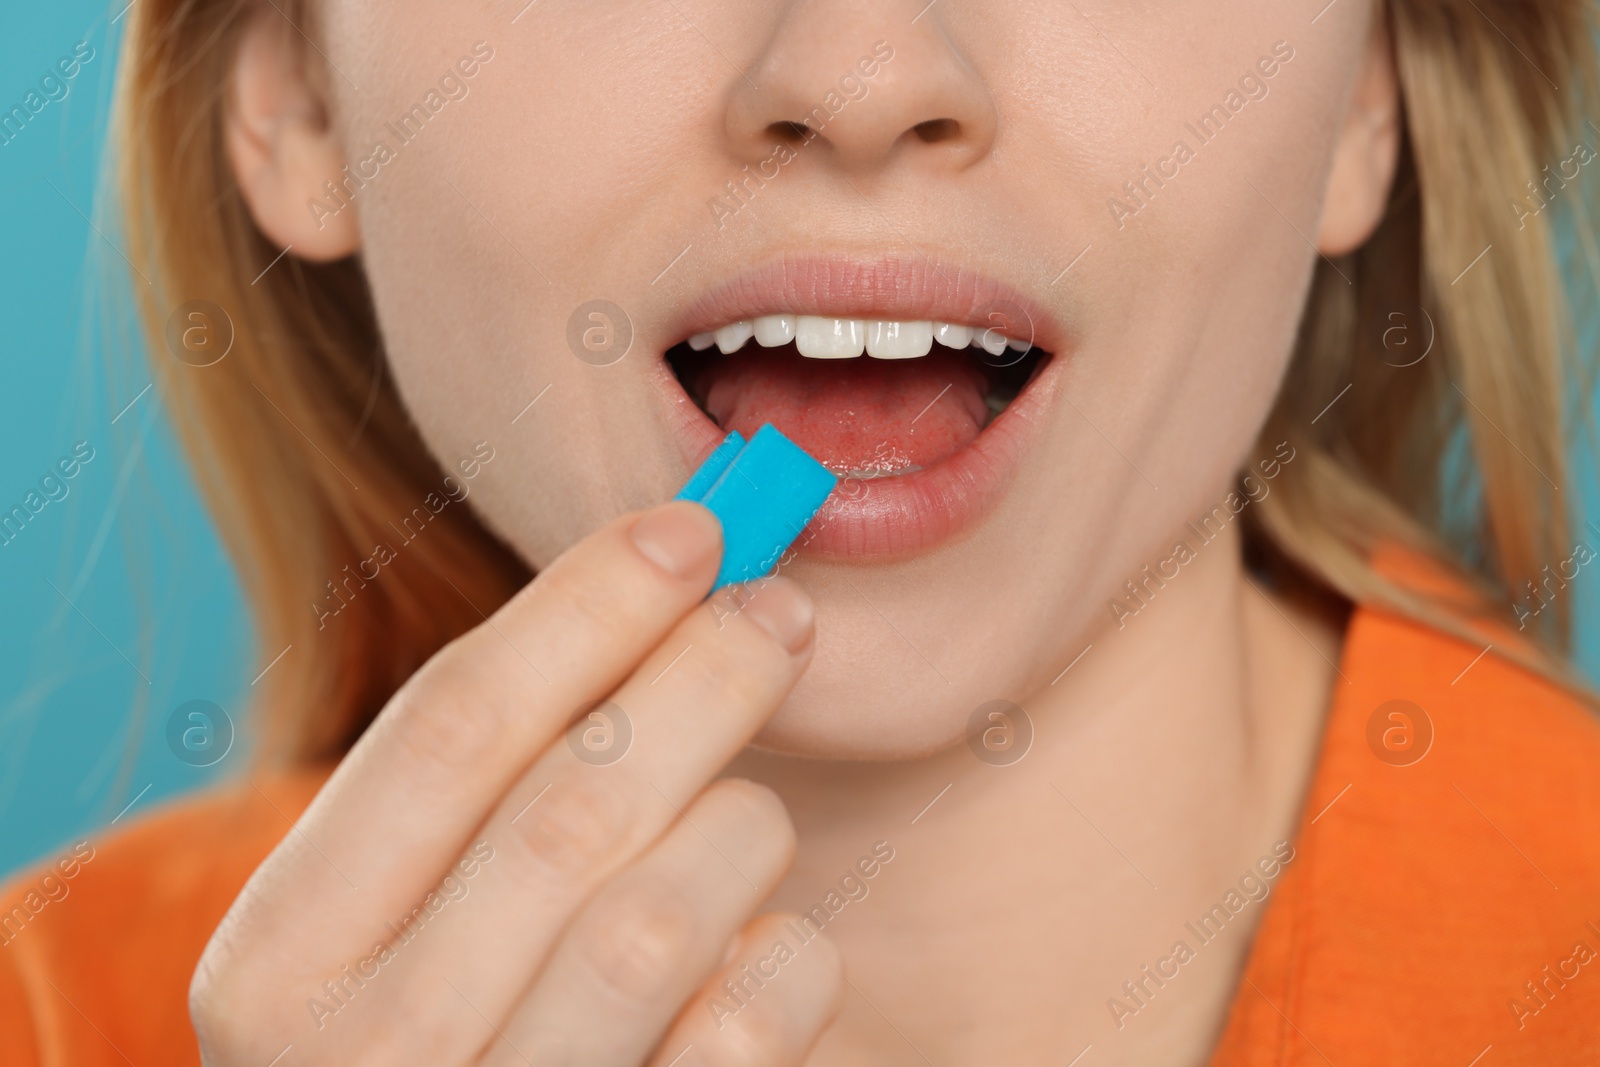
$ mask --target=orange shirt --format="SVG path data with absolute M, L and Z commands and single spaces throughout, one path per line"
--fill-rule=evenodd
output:
M 1273 889 L 1213 1061 L 1216 1067 L 1354 1067 L 1371 1064 L 1495 1067 L 1600 1063 L 1600 726 L 1587 710 L 1557 689 L 1493 654 L 1375 610 L 1357 609 L 1349 624 L 1323 746 L 1289 864 Z M 323 768 L 186 802 L 63 855 L 65 864 L 19 876 L 0 901 L 0 1063 L 10 1065 L 185 1064 L 199 1060 L 186 1009 L 187 986 L 200 951 L 248 876 L 289 828 L 328 772 Z M 1398 699 L 1419 707 L 1433 734 L 1422 757 L 1400 745 L 1407 722 L 1389 714 L 1405 710 L 1415 739 L 1428 732 L 1414 709 L 1385 705 Z

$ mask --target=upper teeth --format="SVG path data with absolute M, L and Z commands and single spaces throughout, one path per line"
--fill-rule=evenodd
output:
M 777 347 L 793 341 L 802 357 L 825 359 L 854 358 L 865 354 L 878 359 L 908 359 L 927 355 L 934 341 L 948 348 L 962 348 L 976 343 L 991 355 L 1000 355 L 1008 346 L 1017 351 L 1028 351 L 1030 342 L 1007 337 L 994 330 L 925 320 L 889 321 L 832 318 L 806 315 L 776 314 L 739 321 L 689 337 L 689 346 L 698 351 L 716 345 L 724 354 L 739 350 L 753 337 L 763 347 Z

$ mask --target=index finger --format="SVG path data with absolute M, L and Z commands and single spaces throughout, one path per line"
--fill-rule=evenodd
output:
M 323 958 L 369 947 L 382 922 L 411 908 L 458 857 L 469 835 L 512 782 L 585 705 L 604 698 L 710 589 L 721 555 L 721 531 L 715 516 L 698 504 L 675 502 L 613 522 L 568 550 L 483 624 L 445 647 L 404 684 L 327 782 L 291 833 L 252 880 L 252 884 L 293 884 L 297 889 L 278 917 Z M 272 931 L 274 901 L 257 897 L 251 927 Z M 325 905 L 306 915 L 304 893 L 317 891 Z

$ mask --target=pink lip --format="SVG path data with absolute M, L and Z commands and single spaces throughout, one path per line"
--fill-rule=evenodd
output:
M 930 550 L 974 525 L 1001 498 L 1024 452 L 1053 403 L 1067 345 L 1065 333 L 1047 311 L 1009 285 L 966 269 L 921 257 L 788 254 L 739 275 L 697 299 L 669 325 L 670 345 L 695 333 L 764 314 L 786 312 L 867 319 L 930 320 L 977 326 L 996 325 L 1009 335 L 1030 339 L 1054 356 L 1024 390 L 970 445 L 920 472 L 892 477 L 844 480 L 794 546 L 805 555 L 839 559 L 885 559 Z M 676 436 L 688 466 L 697 466 L 725 435 L 686 395 L 664 358 L 655 365 L 656 387 L 678 412 Z

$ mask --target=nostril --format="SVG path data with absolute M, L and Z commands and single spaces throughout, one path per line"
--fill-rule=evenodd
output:
M 923 121 L 913 127 L 914 132 L 923 142 L 931 144 L 955 138 L 960 130 L 960 125 L 956 120 L 947 118 Z
M 799 122 L 785 120 L 772 123 L 767 128 L 768 133 L 786 142 L 792 144 L 806 140 L 815 135 L 807 125 Z

